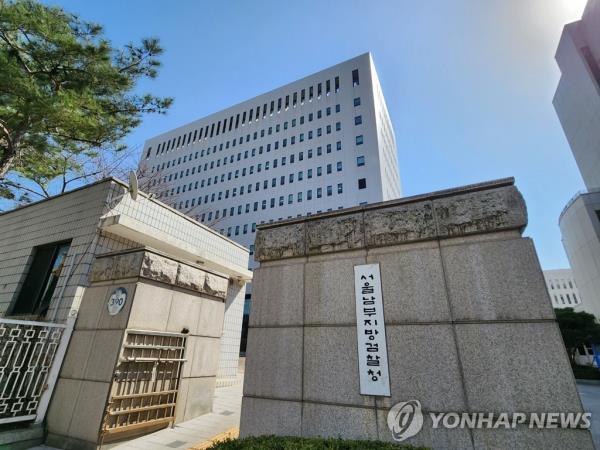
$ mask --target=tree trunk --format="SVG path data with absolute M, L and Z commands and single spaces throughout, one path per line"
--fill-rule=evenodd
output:
M 6 148 L 0 155 L 0 180 L 3 180 L 8 172 L 12 167 L 14 160 L 16 156 L 16 152 L 10 148 Z

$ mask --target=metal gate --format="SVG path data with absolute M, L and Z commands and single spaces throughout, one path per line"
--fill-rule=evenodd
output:
M 126 330 L 121 352 L 115 370 L 109 399 L 102 427 L 102 439 L 106 440 L 113 436 L 117 439 L 122 433 L 133 434 L 142 434 L 147 430 L 167 425 L 175 421 L 175 409 L 182 367 L 185 360 L 186 335 L 175 333 L 167 333 L 138 330 Z
M 42 422 L 45 414 L 72 329 L 73 319 L 66 324 L 8 319 L 0 318 L 0 424 L 28 421 Z

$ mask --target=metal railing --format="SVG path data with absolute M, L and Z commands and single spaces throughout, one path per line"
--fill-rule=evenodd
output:
M 72 327 L 71 320 L 64 324 L 0 318 L 0 424 L 34 420 L 37 424 L 43 420 L 65 351 Z

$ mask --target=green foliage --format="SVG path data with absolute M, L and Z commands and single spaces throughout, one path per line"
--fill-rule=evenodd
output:
M 600 380 L 600 371 L 596 368 L 591 366 L 573 365 L 572 367 L 575 379 L 594 380 Z
M 594 315 L 584 312 L 575 312 L 573 308 L 561 308 L 555 310 L 557 321 L 566 347 L 571 359 L 571 363 L 574 364 L 574 358 L 577 347 L 589 343 L 600 343 L 600 325 L 596 321 Z
M 68 171 L 82 172 L 82 159 L 96 157 L 101 152 L 113 152 L 123 149 L 122 139 L 139 124 L 144 113 L 165 113 L 173 99 L 132 93 L 140 79 L 156 77 L 160 63 L 157 58 L 163 51 L 156 38 L 143 39 L 139 45 L 129 44 L 120 49 L 114 48 L 104 36 L 100 25 L 83 21 L 75 15 L 67 13 L 60 8 L 43 5 L 33 0 L 0 0 L 0 187 L 0 195 L 6 196 L 12 185 L 5 183 L 9 170 L 27 179 L 37 178 L 45 186 L 54 178 L 64 174 L 66 161 Z
M 250 437 L 242 439 L 229 439 L 212 445 L 208 450 L 397 450 L 401 449 L 408 450 L 412 449 L 414 450 L 425 449 L 422 447 L 416 447 L 378 441 L 366 441 L 335 439 L 290 437 L 268 436 L 262 436 L 260 437 Z

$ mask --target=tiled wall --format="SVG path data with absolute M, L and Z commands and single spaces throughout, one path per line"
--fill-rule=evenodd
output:
M 87 274 L 91 260 L 91 252 L 99 218 L 102 214 L 109 188 L 109 183 L 92 185 L 89 189 L 79 190 L 52 200 L 45 201 L 0 215 L 0 314 L 4 315 L 19 291 L 32 256 L 34 247 L 55 242 L 72 239 L 66 263 L 57 287 L 56 292 L 60 292 L 67 278 L 67 274 L 72 270 L 71 276 L 64 293 L 64 298 L 60 305 L 52 305 L 58 308 L 59 319 L 63 319 L 72 302 L 79 301 L 81 293 L 78 287 Z M 110 248 L 118 245 L 106 237 L 99 237 L 98 243 L 101 247 Z
M 221 341 L 221 357 L 217 377 L 217 387 L 229 385 L 233 383 L 236 379 L 238 368 L 240 343 L 243 315 L 245 287 L 234 283 L 230 283 L 225 306 L 225 316 L 223 328 L 223 333 Z

